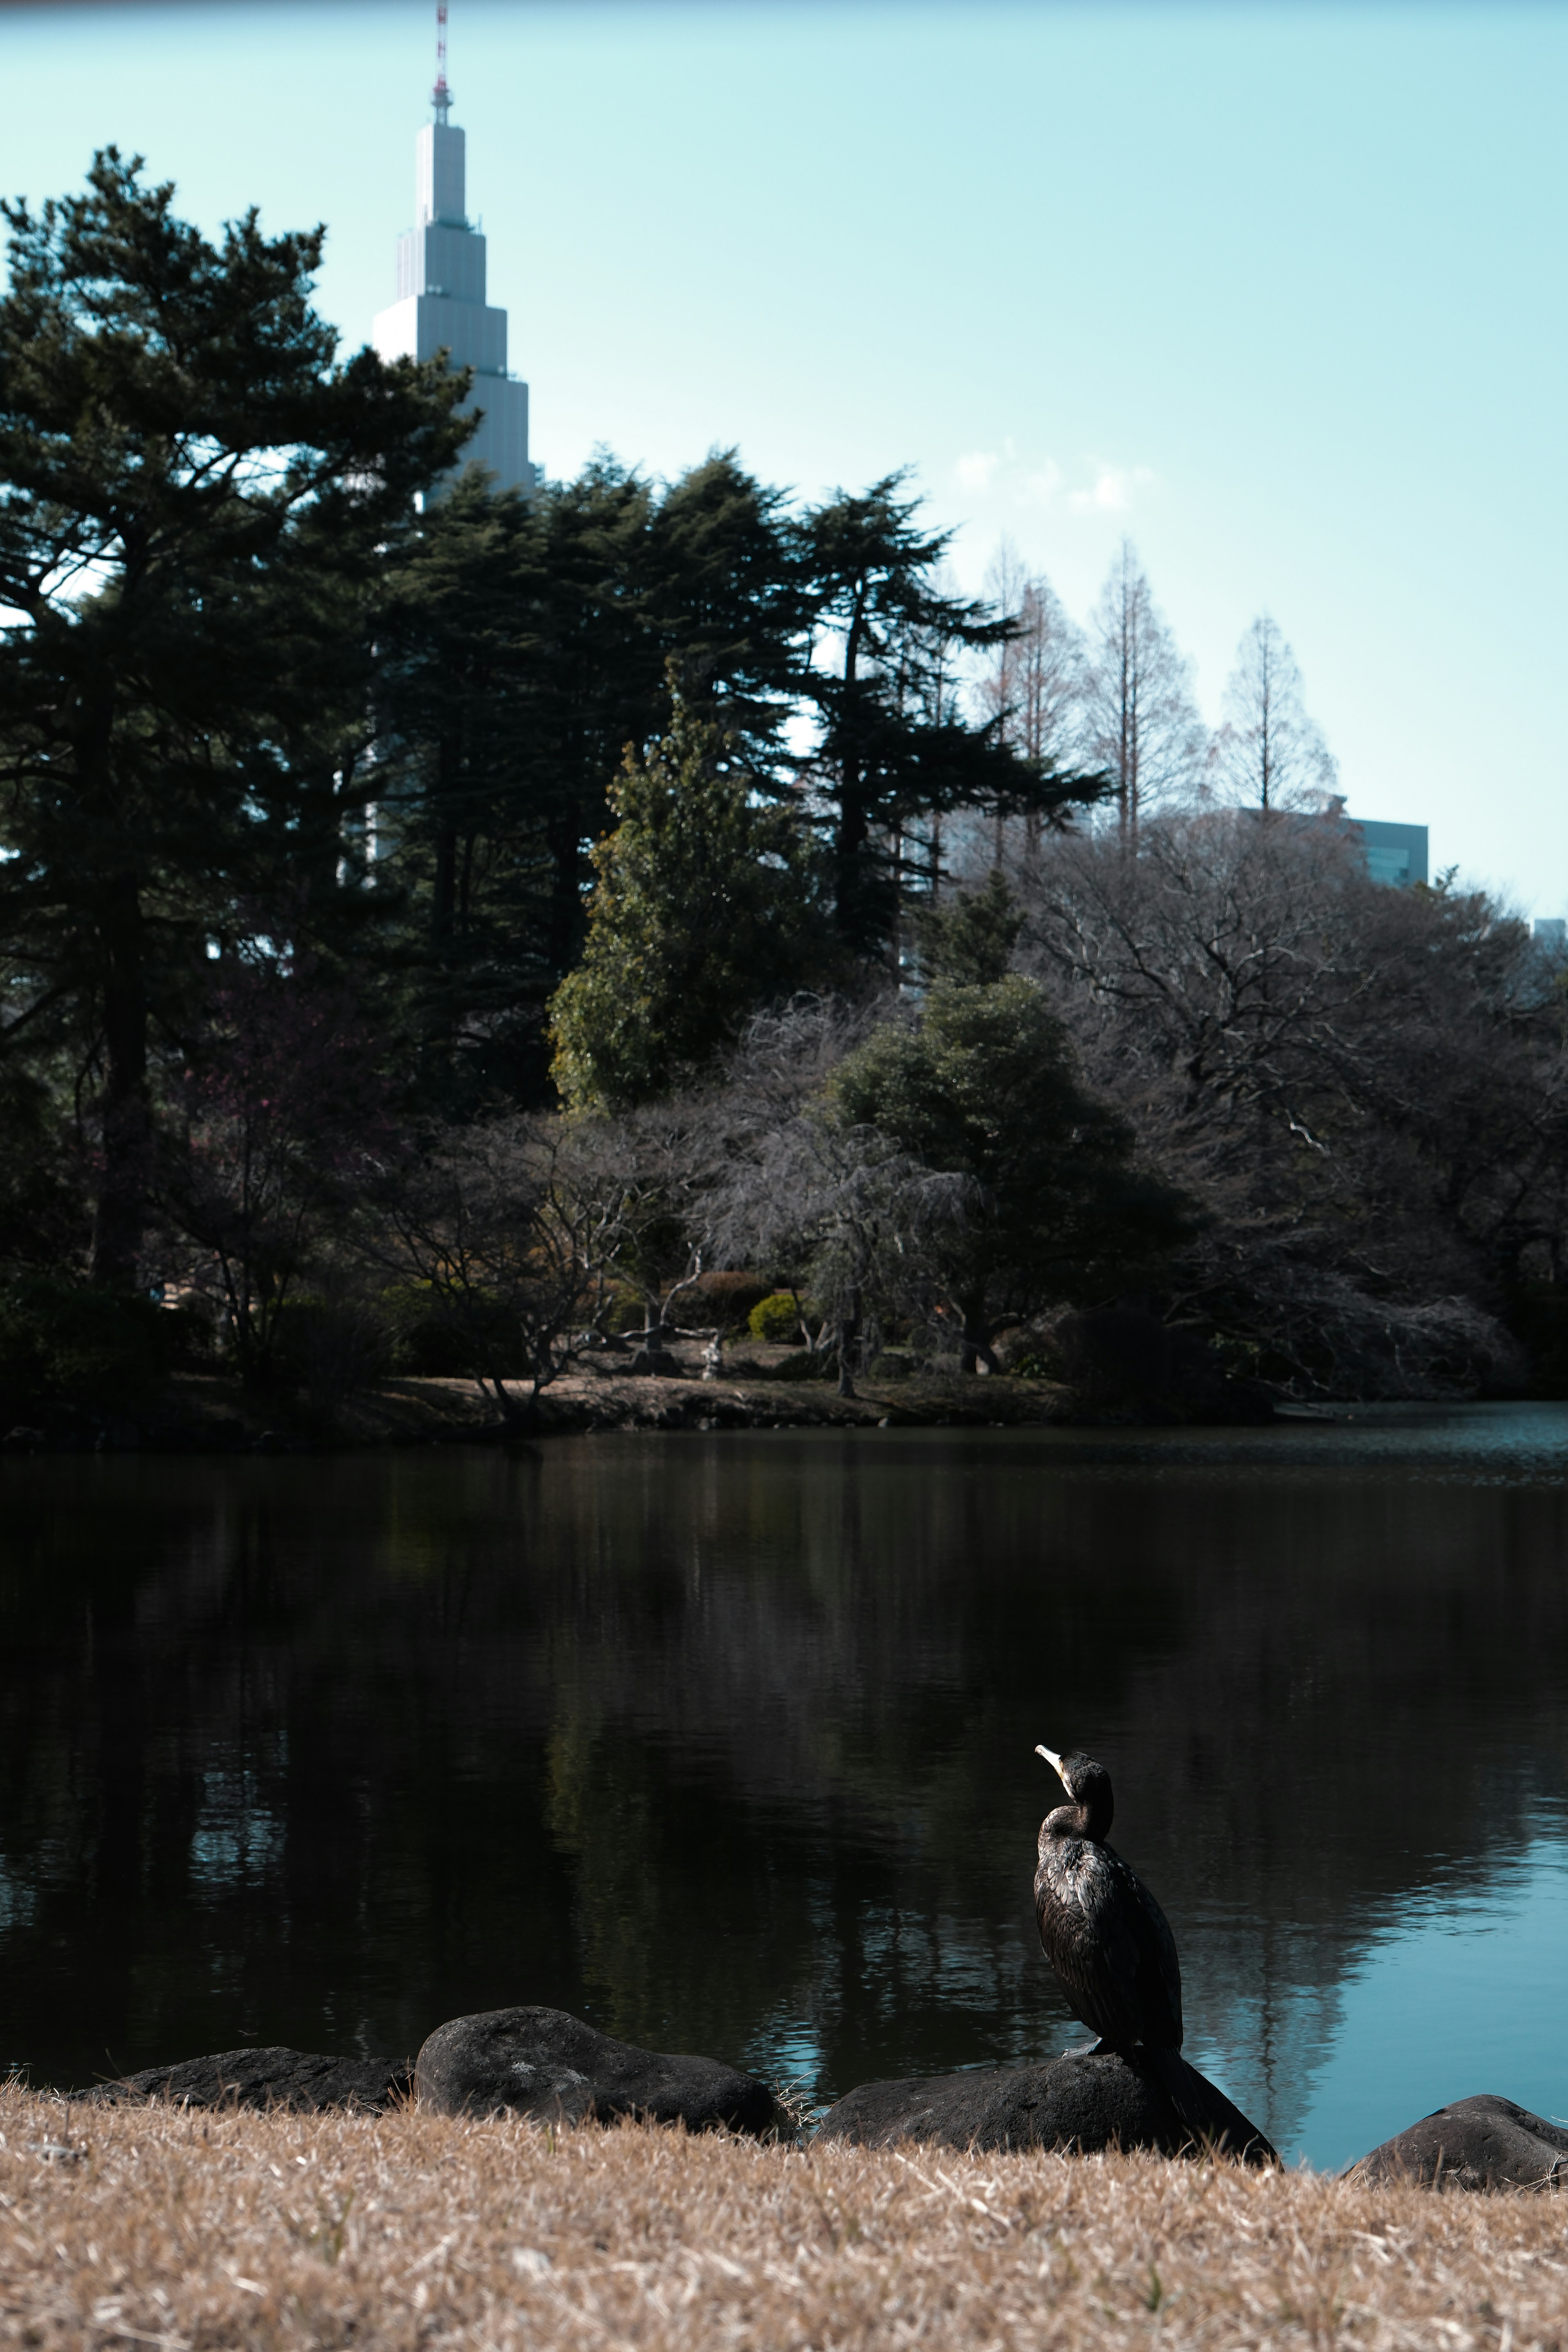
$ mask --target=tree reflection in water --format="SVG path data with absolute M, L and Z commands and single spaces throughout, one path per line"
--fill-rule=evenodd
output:
M 261 1462 L 23 1461 L 0 1464 L 0 1978 L 13 2047 L 40 2079 L 82 2078 L 252 2039 L 402 2054 L 446 2015 L 523 2000 L 562 2004 L 632 2040 L 710 2052 L 838 2089 L 867 2077 L 1045 2053 L 1080 2039 L 1037 1950 L 1029 1901 L 1035 1830 L 1053 1791 L 1033 1744 L 1089 1745 L 1114 1775 L 1120 1843 L 1171 1914 L 1183 1954 L 1190 2053 L 1289 2145 L 1335 2035 L 1346 1972 L 1417 1900 L 1485 1889 L 1568 1790 L 1568 1585 L 1563 1578 L 1565 1409 L 1534 1406 L 1369 1416 L 1354 1425 L 1238 1433 L 901 1433 L 580 1439 L 526 1452 Z

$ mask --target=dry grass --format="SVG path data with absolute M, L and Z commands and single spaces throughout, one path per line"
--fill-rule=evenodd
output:
M 384 2119 L 68 2108 L 11 2089 L 0 2096 L 0 2341 L 35 2346 L 209 2347 L 332 2346 L 622 2347 L 687 2352 L 931 2347 L 948 2352 L 1121 2345 L 1563 2347 L 1568 2344 L 1568 2203 L 1554 2196 L 1471 2199 L 1136 2158 L 959 2157 L 932 2150 L 791 2149 L 631 2126 L 551 2134 L 522 2122 L 465 2124 L 409 2111 Z M 84 2150 L 75 2160 L 39 2152 L 62 2139 Z

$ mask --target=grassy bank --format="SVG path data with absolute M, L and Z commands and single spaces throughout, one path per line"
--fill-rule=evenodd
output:
M 12 2089 L 0 2093 L 0 2341 L 40 2347 L 147 2343 L 183 2352 L 237 2347 L 629 2347 L 650 2352 L 826 2352 L 830 2347 L 1003 2347 L 1303 2346 L 1553 2347 L 1568 2346 L 1568 2233 L 1558 2197 L 1464 2198 L 1133 2158 L 962 2157 L 934 2150 L 791 2149 L 631 2126 L 551 2134 L 522 2122 L 467 2124 L 407 2111 L 386 2118 L 73 2109 Z

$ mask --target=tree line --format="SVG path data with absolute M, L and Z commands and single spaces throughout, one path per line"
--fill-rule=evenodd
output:
M 745 1270 L 798 1300 L 813 1353 L 846 1384 L 879 1359 L 1059 1368 L 1064 1310 L 1122 1310 L 1278 1390 L 1410 1393 L 1526 1379 L 1522 1343 L 1546 1362 L 1561 1244 L 1560 984 L 1517 922 L 1478 895 L 1379 890 L 1362 873 L 1290 650 L 1268 615 L 1249 629 L 1214 735 L 1131 545 L 1122 548 L 1087 633 L 1005 548 L 979 599 L 959 593 L 904 476 L 809 503 L 756 480 L 728 450 L 661 484 L 605 457 L 526 499 L 463 467 L 462 375 L 338 349 L 310 301 L 321 232 L 266 237 L 254 213 L 207 241 L 133 161 L 106 150 L 79 195 L 7 207 L 9 289 L 0 305 L 0 1260 L 16 1348 L 44 1362 L 42 1328 L 150 1292 L 212 1302 L 227 1354 L 257 1383 L 285 1378 L 310 1330 L 316 1381 L 349 1382 L 395 1357 L 542 1385 L 637 1299 L 653 1332 L 721 1268 Z

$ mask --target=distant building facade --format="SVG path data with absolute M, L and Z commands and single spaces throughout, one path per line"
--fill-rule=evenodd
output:
M 1343 815 L 1343 821 L 1359 837 L 1367 871 L 1373 880 L 1394 887 L 1408 887 L 1429 882 L 1427 826 L 1363 819 Z
M 476 377 L 463 412 L 481 411 L 479 428 L 462 454 L 460 465 L 479 464 L 492 474 L 499 488 L 534 491 L 538 471 L 529 458 L 529 393 L 527 383 L 508 373 L 508 313 L 486 301 L 487 250 L 485 236 L 473 227 L 466 215 L 466 135 L 448 120 L 452 99 L 442 70 L 433 94 L 434 120 L 416 133 L 416 225 L 397 240 L 397 299 L 374 320 L 374 342 L 384 358 L 433 359 L 445 349 L 453 366 L 472 368 Z

